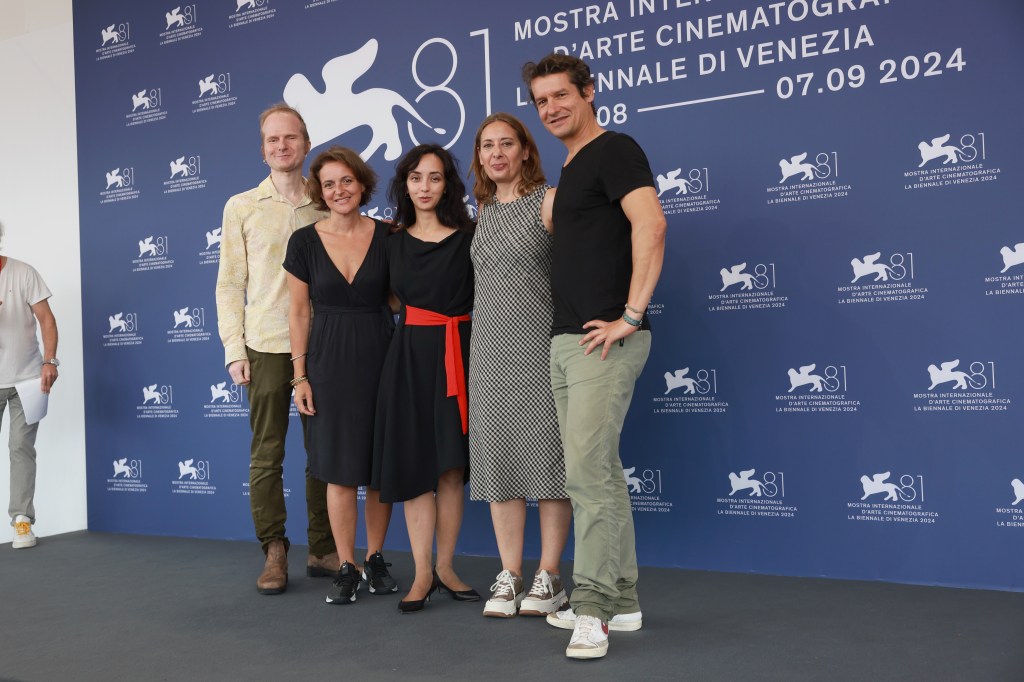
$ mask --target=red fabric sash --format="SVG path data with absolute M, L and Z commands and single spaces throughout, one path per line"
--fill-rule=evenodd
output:
M 458 323 L 472 320 L 469 314 L 452 317 L 407 305 L 406 310 L 405 324 L 411 326 L 445 326 L 445 363 L 448 397 L 457 396 L 463 434 L 468 433 L 468 394 L 461 350 L 461 342 Z

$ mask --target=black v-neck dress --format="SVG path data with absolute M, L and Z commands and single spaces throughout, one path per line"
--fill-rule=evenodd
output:
M 389 230 L 386 224 L 375 220 L 374 233 L 366 255 L 350 284 L 331 260 L 313 224 L 297 230 L 290 239 L 284 264 L 285 270 L 308 284 L 313 314 L 305 366 L 317 415 L 306 418 L 304 433 L 310 471 L 315 478 L 330 483 L 352 487 L 370 484 L 375 409 L 381 370 L 394 325 L 386 302 L 390 286 L 385 244 Z

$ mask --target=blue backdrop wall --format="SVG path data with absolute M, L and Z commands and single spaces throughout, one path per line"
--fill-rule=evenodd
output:
M 222 206 L 227 198 L 263 180 L 256 116 L 283 98 L 304 112 L 317 150 L 332 142 L 356 148 L 385 179 L 398 156 L 418 141 L 440 141 L 468 167 L 476 125 L 490 111 L 512 111 L 534 129 L 553 185 L 565 150 L 543 130 L 518 78 L 521 65 L 554 49 L 584 57 L 596 72 L 599 122 L 636 137 L 649 156 L 669 225 L 665 268 L 650 311 L 656 341 L 626 424 L 621 456 L 633 499 L 642 564 L 1022 589 L 1024 495 L 1021 426 L 1024 277 L 1020 126 L 1023 10 L 1016 0 L 935 3 L 927 0 L 613 0 L 589 5 L 531 0 L 515 3 L 345 3 L 335 0 L 200 0 L 188 5 L 120 0 L 76 0 L 74 9 L 83 287 L 89 522 L 93 530 L 249 539 L 247 402 L 223 371 L 214 300 Z M 292 538 L 304 537 L 303 464 L 298 418 L 294 419 L 285 474 Z M 471 554 L 496 553 L 486 505 L 469 504 L 459 550 Z M 400 514 L 396 514 L 388 546 L 408 547 Z M 393 211 L 379 195 L 368 208 L 384 218 Z

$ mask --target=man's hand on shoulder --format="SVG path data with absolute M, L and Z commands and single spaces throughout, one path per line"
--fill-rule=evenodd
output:
M 250 364 L 248 359 L 233 361 L 228 367 L 228 371 L 233 383 L 240 386 L 249 384 L 250 380 Z
M 584 324 L 582 328 L 591 330 L 580 340 L 579 345 L 586 345 L 584 355 L 589 355 L 597 346 L 602 345 L 601 359 L 605 360 L 613 343 L 624 339 L 639 328 L 631 325 L 621 318 L 612 322 L 593 320 Z

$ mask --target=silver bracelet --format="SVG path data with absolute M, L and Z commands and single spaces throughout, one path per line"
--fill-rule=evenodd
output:
M 638 315 L 643 315 L 644 311 L 635 308 L 626 303 L 625 308 L 629 311 L 634 313 Z
M 298 359 L 305 357 L 308 353 L 303 353 L 301 354 L 290 358 L 290 361 L 293 362 Z

